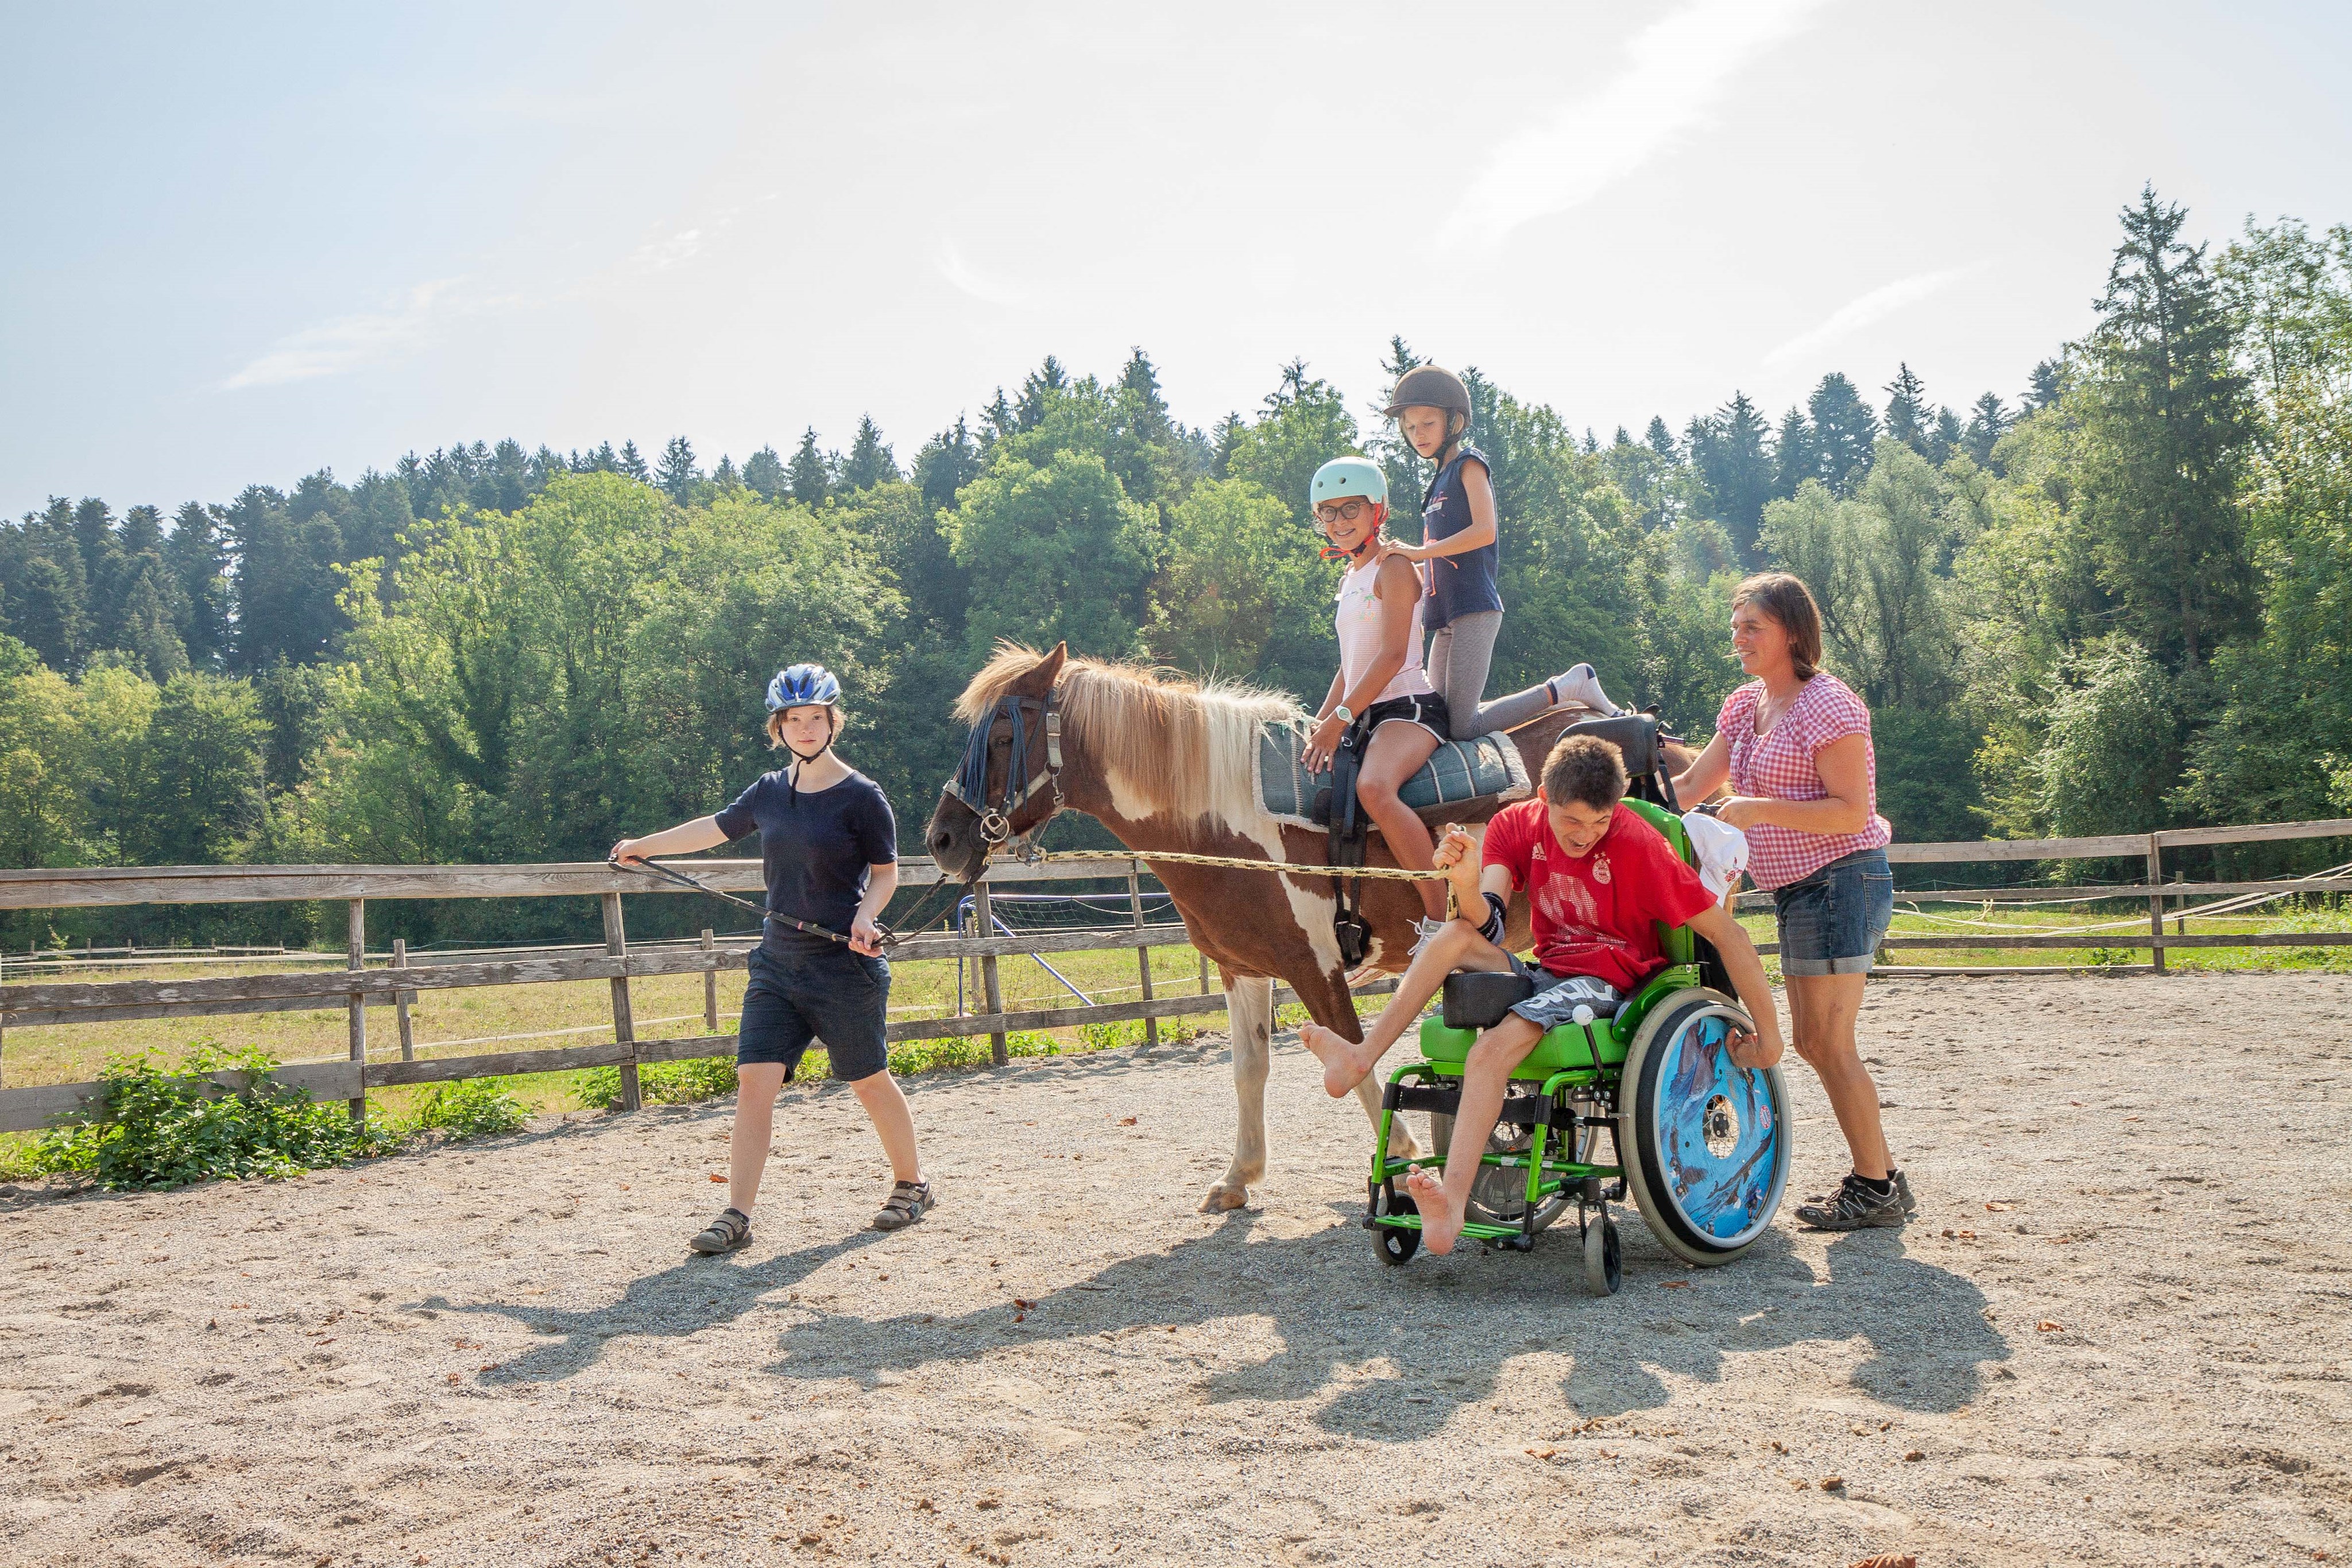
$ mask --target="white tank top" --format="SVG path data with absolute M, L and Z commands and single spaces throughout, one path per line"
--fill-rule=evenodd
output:
M 1336 628 L 1341 655 L 1343 694 L 1353 691 L 1381 652 L 1382 605 L 1374 591 L 1378 578 L 1378 561 L 1351 566 L 1343 576 L 1337 598 Z M 1432 694 L 1434 690 L 1424 671 L 1422 599 L 1417 595 L 1412 611 L 1408 647 L 1404 665 L 1380 692 L 1374 701 Z

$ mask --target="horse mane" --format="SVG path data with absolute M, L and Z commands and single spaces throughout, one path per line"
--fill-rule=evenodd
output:
M 1290 695 L 1236 682 L 1200 682 L 1167 669 L 1070 655 L 1055 685 L 1069 744 L 1083 750 L 1148 809 L 1185 820 L 1209 818 L 1239 829 L 1264 816 L 1252 779 L 1257 732 L 1264 723 L 1303 723 L 1307 716 Z M 1037 650 L 1003 642 L 956 702 L 955 716 L 967 725 L 982 722 L 1010 687 L 1044 657 Z

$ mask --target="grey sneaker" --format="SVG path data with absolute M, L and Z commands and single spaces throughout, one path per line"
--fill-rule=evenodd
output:
M 1849 1175 L 1832 1201 L 1801 1206 L 1796 1212 L 1801 1222 L 1811 1229 L 1844 1231 L 1871 1227 L 1900 1227 L 1909 1218 L 1903 1205 L 1901 1187 L 1897 1186 L 1882 1195 L 1873 1191 L 1856 1176 Z
M 1915 1215 L 1917 1209 L 1916 1201 L 1909 1186 L 1906 1175 L 1899 1168 L 1890 1167 L 1889 1176 L 1900 1200 L 1906 1217 Z

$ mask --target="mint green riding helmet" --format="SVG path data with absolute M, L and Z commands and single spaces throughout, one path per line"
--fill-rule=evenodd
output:
M 1384 505 L 1388 497 L 1385 473 L 1377 464 L 1362 456 L 1349 455 L 1335 458 L 1323 464 L 1314 475 L 1310 487 L 1310 510 L 1328 501 L 1359 497 Z

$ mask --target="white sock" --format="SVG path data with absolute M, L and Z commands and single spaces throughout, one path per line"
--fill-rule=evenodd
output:
M 1546 686 L 1556 706 L 1575 702 L 1606 716 L 1617 716 L 1622 711 L 1607 695 L 1592 665 L 1588 663 L 1580 663 L 1549 680 Z

